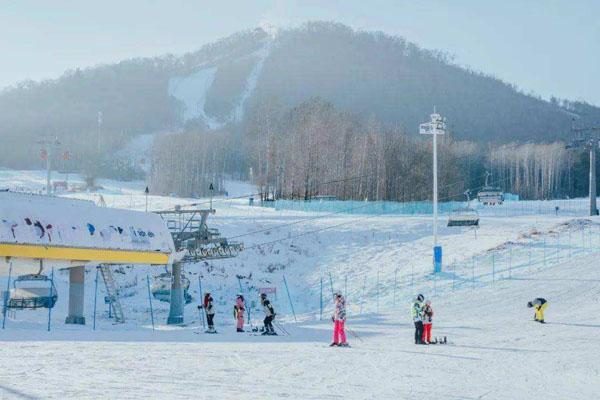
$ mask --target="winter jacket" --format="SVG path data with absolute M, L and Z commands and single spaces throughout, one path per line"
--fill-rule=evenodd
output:
M 214 315 L 215 313 L 214 307 L 213 304 L 213 300 L 212 296 L 211 296 L 206 297 L 205 295 L 204 303 L 204 307 L 207 315 Z
M 261 303 L 263 307 L 263 309 L 265 313 L 265 317 L 268 317 L 275 316 L 275 312 L 273 307 L 269 300 L 265 298 L 266 299 L 261 299 Z
M 425 305 L 422 310 L 422 319 L 423 323 L 427 324 L 432 323 L 433 311 L 430 305 Z
M 422 316 L 423 302 L 416 300 L 413 304 L 411 310 L 412 317 L 414 322 L 417 322 L 422 321 Z
M 543 298 L 536 298 L 531 302 L 533 307 L 540 307 L 547 302 L 547 300 Z
M 341 297 L 337 299 L 336 300 L 333 318 L 336 321 L 345 321 L 346 319 L 346 312 L 345 301 L 343 297 Z
M 234 307 L 235 313 L 236 318 L 243 318 L 245 307 L 244 303 L 242 299 L 238 298 Z

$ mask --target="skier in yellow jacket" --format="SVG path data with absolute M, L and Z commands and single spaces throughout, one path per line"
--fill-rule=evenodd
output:
M 540 322 L 541 323 L 545 323 L 544 318 L 544 312 L 547 308 L 548 307 L 548 303 L 546 299 L 542 298 L 537 298 L 527 303 L 528 308 L 534 308 L 535 312 L 534 321 Z

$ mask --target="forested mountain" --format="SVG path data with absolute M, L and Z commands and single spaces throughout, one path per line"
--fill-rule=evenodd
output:
M 450 134 L 444 143 L 448 157 L 463 160 L 447 164 L 448 179 L 464 179 L 465 183 L 454 188 L 451 195 L 460 195 L 462 188 L 475 185 L 484 169 L 492 169 L 528 196 L 552 196 L 576 193 L 568 171 L 542 171 L 537 164 L 565 168 L 580 155 L 559 158 L 556 163 L 539 163 L 545 150 L 522 148 L 519 160 L 505 161 L 516 155 L 497 146 L 510 142 L 549 143 L 569 137 L 574 117 L 579 125 L 600 122 L 600 108 L 588 104 L 554 99 L 548 101 L 520 92 L 515 86 L 489 76 L 456 66 L 448 54 L 423 49 L 401 38 L 377 32 L 356 31 L 337 23 L 313 22 L 299 28 L 276 31 L 257 29 L 237 34 L 179 57 L 169 55 L 150 59 L 132 59 L 117 64 L 67 72 L 59 79 L 40 82 L 25 82 L 0 92 L 0 166 L 28 168 L 40 166 L 38 140 L 42 135 L 56 136 L 72 158 L 61 167 L 95 176 L 143 177 L 139 165 L 120 159 L 120 150 L 140 134 L 171 133 L 156 140 L 149 177 L 157 191 L 202 194 L 208 181 L 219 182 L 224 174 L 250 179 L 250 172 L 269 191 L 281 196 L 303 197 L 328 191 L 346 198 L 400 199 L 410 197 L 398 176 L 410 177 L 410 186 L 425 184 L 429 149 L 417 134 L 418 123 L 426 121 L 434 106 L 448 119 Z M 314 187 L 323 178 L 337 179 L 363 175 L 356 185 L 325 189 Z M 525 171 L 530 175 L 551 173 L 552 181 L 534 189 L 515 177 Z M 511 173 L 509 169 L 520 163 L 531 166 Z M 468 165 L 462 165 L 467 152 Z M 98 125 L 98 111 L 103 115 Z M 550 148 L 555 153 L 560 144 Z

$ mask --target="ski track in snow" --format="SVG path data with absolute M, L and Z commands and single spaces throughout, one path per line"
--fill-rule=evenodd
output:
M 600 388 L 599 366 L 600 342 L 595 338 L 600 331 L 600 271 L 597 260 L 600 238 L 593 237 L 592 248 L 536 271 L 515 269 L 511 279 L 501 279 L 485 287 L 465 285 L 454 291 L 442 290 L 433 298 L 434 316 L 433 336 L 447 336 L 451 344 L 443 346 L 414 346 L 409 301 L 419 290 L 432 297 L 431 282 L 427 277 L 431 267 L 431 226 L 430 217 L 333 215 L 321 219 L 305 220 L 322 214 L 247 207 L 247 200 L 215 199 L 216 215 L 209 217 L 209 227 L 218 229 L 227 237 L 260 231 L 237 239 L 249 246 L 325 228 L 329 229 L 290 240 L 248 249 L 233 259 L 187 266 L 194 301 L 185 308 L 187 327 L 165 326 L 169 305 L 153 300 L 156 331 L 152 333 L 145 278 L 162 272 L 158 267 L 124 268 L 125 274 L 115 273 L 118 284 L 128 287 L 122 301 L 128 323 L 115 326 L 107 316 L 102 283 L 98 295 L 97 331 L 91 331 L 95 269 L 87 268 L 85 293 L 87 326 L 65 326 L 68 273 L 57 270 L 58 303 L 52 311 L 52 332 L 46 332 L 47 310 L 22 311 L 8 317 L 6 330 L 0 332 L 0 398 L 43 399 L 87 398 L 238 399 L 557 399 L 596 398 Z M 466 259 L 537 229 L 547 233 L 571 218 L 546 216 L 483 217 L 476 240 L 469 229 L 439 227 L 446 261 Z M 239 290 L 237 274 L 254 276 L 241 282 L 259 286 L 277 286 L 278 294 L 273 300 L 280 321 L 291 332 L 292 336 L 260 337 L 234 333 L 230 301 Z M 353 348 L 328 348 L 331 339 L 329 271 L 335 288 L 344 292 L 347 278 L 350 329 L 361 337 L 348 336 Z M 210 290 L 215 298 L 218 335 L 194 334 L 199 331 L 197 276 L 202 273 L 204 290 Z M 121 192 L 116 181 L 102 193 L 109 207 L 144 209 L 143 183 L 131 184 Z M 535 324 L 525 302 L 541 295 L 549 300 L 546 325 Z M 31 172 L 20 176 L 0 170 L 0 181 L 36 186 L 43 177 Z M 149 196 L 150 209 L 163 209 L 199 200 Z M 300 322 L 294 323 L 281 279 L 284 271 Z M 317 320 L 320 276 L 324 277 L 325 320 Z M 399 292 L 394 306 L 391 283 L 398 268 Z M 363 315 L 358 314 L 365 275 L 368 281 Z M 254 325 L 261 324 L 262 311 L 257 307 L 250 307 Z M 378 270 L 381 278 L 378 315 L 375 285 Z M 93 200 L 98 195 L 82 193 L 68 196 Z M 252 192 L 252 188 L 239 184 L 235 190 Z M 285 269 L 267 272 L 267 267 L 276 265 Z M 283 228 L 282 224 L 306 220 Z M 409 285 L 413 273 L 418 283 Z M 6 288 L 6 276 L 0 282 Z
M 188 120 L 196 118 L 202 118 L 207 124 L 210 129 L 217 129 L 221 127 L 222 123 L 208 116 L 205 112 L 204 108 L 205 106 L 207 93 L 214 80 L 217 69 L 216 66 L 199 70 L 185 77 L 175 77 L 170 79 L 169 84 L 169 94 L 184 103 L 185 107 L 183 116 L 184 120 Z
M 243 118 L 244 110 L 247 101 L 255 89 L 265 61 L 270 53 L 273 42 L 272 38 L 266 39 L 263 46 L 250 55 L 257 57 L 256 63 L 250 72 L 246 80 L 246 85 L 243 90 L 239 95 L 238 103 L 226 121 L 220 121 L 207 115 L 204 109 L 206 101 L 207 94 L 214 80 L 217 71 L 217 67 L 211 67 L 200 69 L 185 77 L 174 77 L 169 80 L 169 94 L 184 103 L 185 108 L 183 117 L 185 121 L 196 118 L 202 118 L 210 129 L 218 129 L 224 126 L 228 121 L 239 122 Z

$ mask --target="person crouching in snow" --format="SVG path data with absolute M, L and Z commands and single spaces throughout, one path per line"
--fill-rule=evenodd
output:
M 214 321 L 215 309 L 213 303 L 213 299 L 210 293 L 206 293 L 204 297 L 203 307 L 204 307 L 206 314 L 207 321 L 208 327 L 207 333 L 216 333 L 214 326 Z
M 245 309 L 244 298 L 242 295 L 238 295 L 235 306 L 234 307 L 234 317 L 236 318 L 237 322 L 237 332 L 244 332 L 244 315 Z
M 423 308 L 422 313 L 423 331 L 422 338 L 422 342 L 426 344 L 430 344 L 431 340 L 431 332 L 433 312 L 431 305 L 431 301 L 427 300 Z
M 341 294 L 338 293 L 334 295 L 335 306 L 334 311 L 332 318 L 333 323 L 334 321 L 333 341 L 330 346 L 348 347 L 345 331 L 346 311 L 345 304 L 345 300 Z
M 423 323 L 422 316 L 424 296 L 421 294 L 419 294 L 412 305 L 411 312 L 413 320 L 415 327 L 415 344 L 423 344 L 422 338 L 423 336 Z
M 274 319 L 276 314 L 272 305 L 268 299 L 266 294 L 262 293 L 260 296 L 260 301 L 265 313 L 264 326 L 264 331 L 261 335 L 277 335 L 273 327 L 272 322 Z
M 527 303 L 528 308 L 534 308 L 535 311 L 534 320 L 541 323 L 545 323 L 544 318 L 544 312 L 547 308 L 548 307 L 548 303 L 546 299 L 542 298 L 537 298 Z

